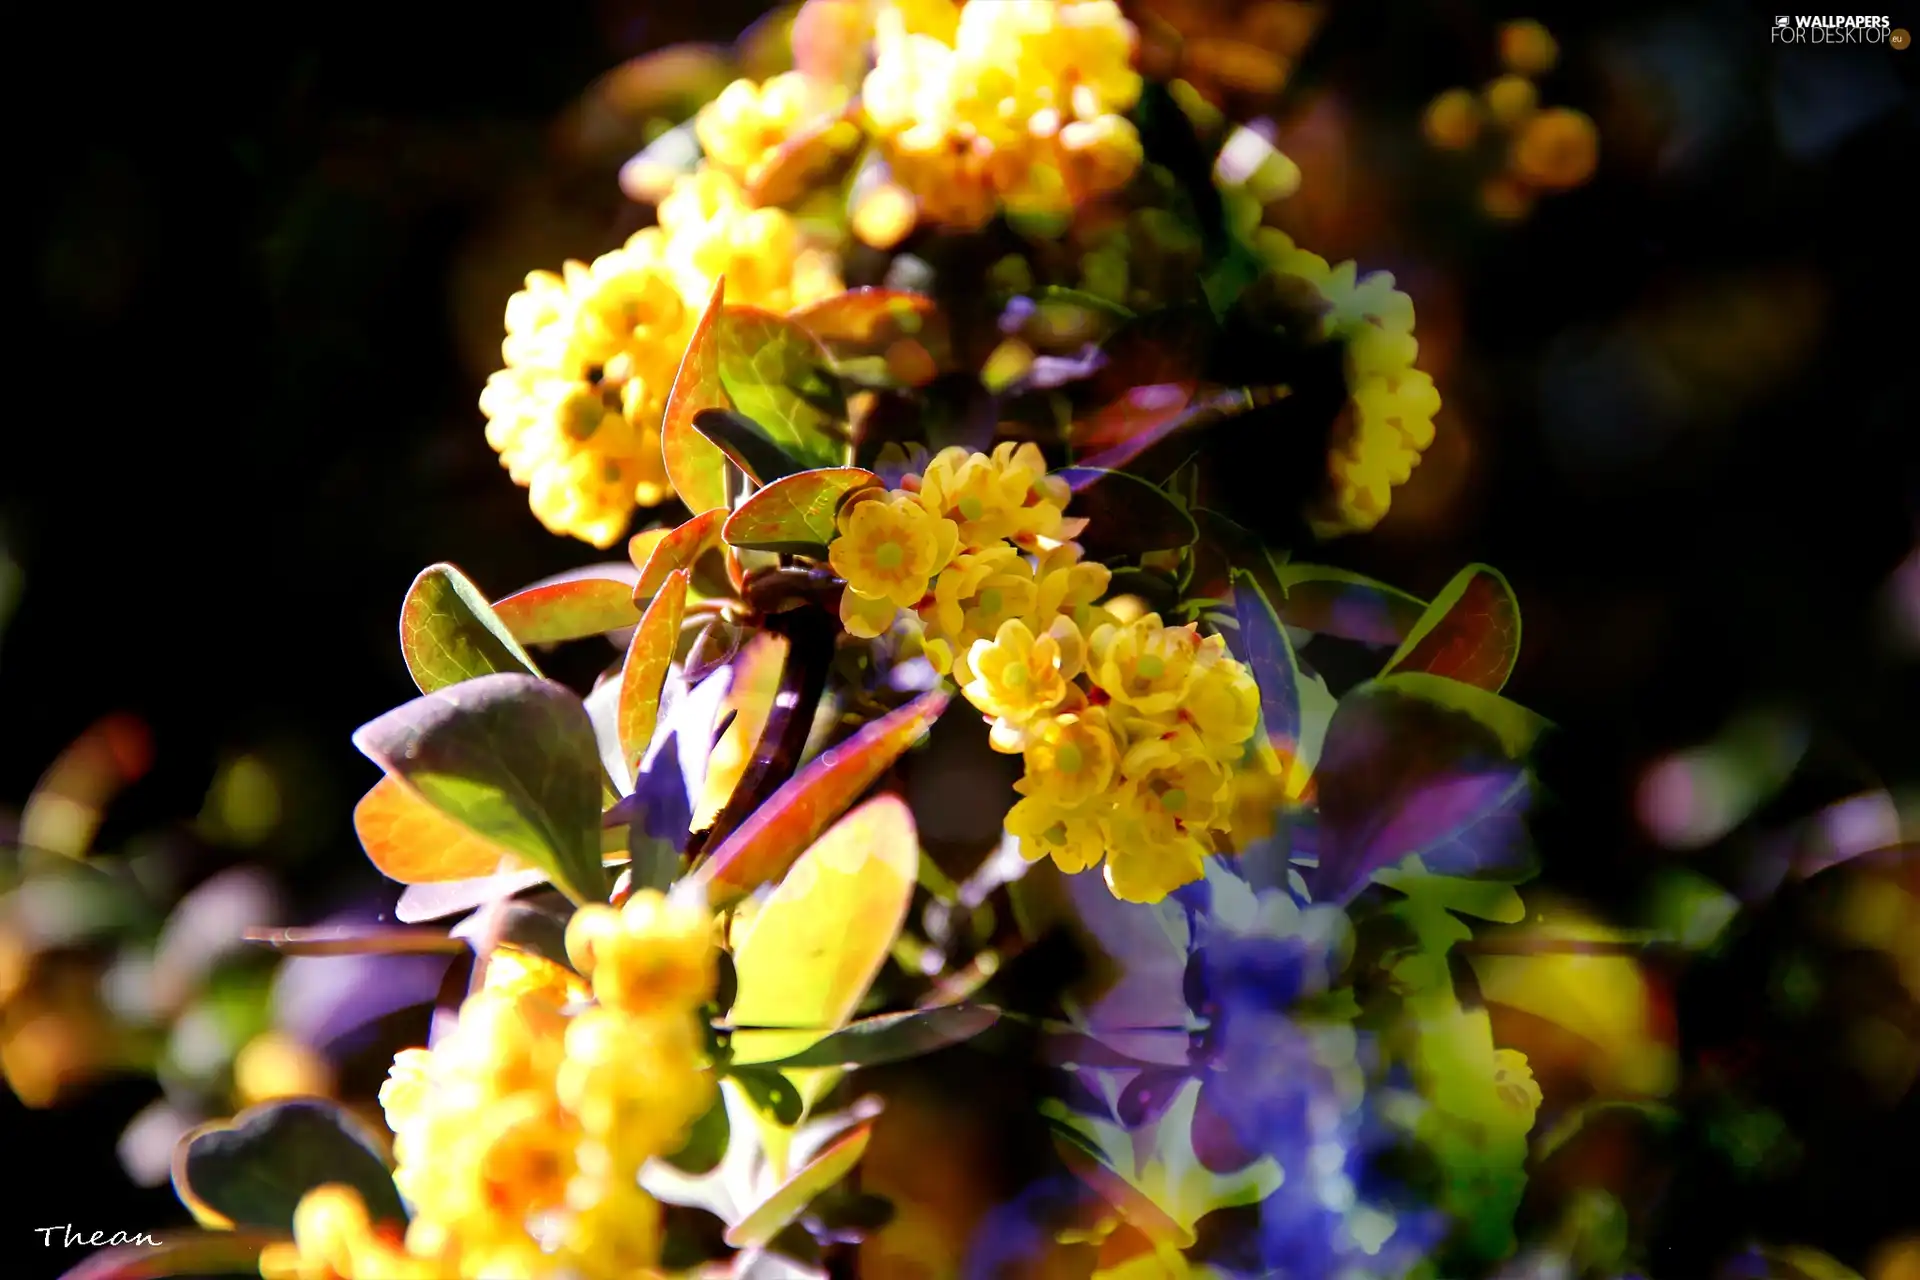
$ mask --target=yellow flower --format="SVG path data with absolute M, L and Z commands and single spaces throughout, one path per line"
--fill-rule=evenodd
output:
M 693 1020 L 684 1016 L 653 1018 L 629 1016 L 605 1007 L 589 1010 L 573 1020 L 566 1037 L 566 1058 L 555 1083 L 558 1097 L 577 1118 L 584 1132 L 634 1160 L 634 1169 L 649 1156 L 674 1149 L 682 1140 L 686 1129 L 712 1102 L 712 1079 L 701 1070 L 701 1049 Z
M 1117 806 L 1106 822 L 1109 844 L 1104 876 L 1110 890 L 1122 901 L 1146 903 L 1160 902 L 1172 891 L 1204 877 L 1204 858 L 1209 850 L 1194 835 L 1178 833 L 1167 839 L 1130 806 Z
M 1141 163 L 1140 139 L 1125 115 L 1140 95 L 1141 79 L 1131 64 L 1135 33 L 1112 0 L 996 0 L 962 6 L 888 3 L 876 23 L 875 63 L 863 86 L 862 102 L 871 130 L 880 139 L 897 181 L 917 196 L 924 217 L 956 227 L 978 227 L 1003 205 L 1012 213 L 1054 218 L 1125 184 Z
M 789 70 L 759 84 L 747 79 L 736 80 L 700 110 L 695 121 L 695 132 L 705 159 L 741 183 L 752 185 L 766 161 L 807 125 L 845 105 L 845 91 Z
M 1168 716 L 1180 706 L 1192 683 L 1200 642 L 1196 626 L 1165 627 L 1157 614 L 1148 614 L 1129 624 L 1101 626 L 1089 637 L 1091 677 L 1096 685 L 1110 696 L 1115 704 L 1135 716 Z
M 1537 77 L 1551 70 L 1558 58 L 1558 45 L 1551 33 L 1538 21 L 1531 19 L 1517 19 L 1504 24 L 1500 29 L 1498 39 L 1501 62 L 1509 70 L 1521 76 Z
M 1477 140 L 1481 125 L 1481 108 L 1478 100 L 1468 89 L 1456 87 L 1441 93 L 1431 100 L 1423 116 L 1422 129 L 1429 142 L 1436 147 L 1445 150 L 1464 150 Z
M 1535 111 L 1537 104 L 1537 91 L 1532 82 L 1523 76 L 1510 74 L 1499 77 L 1488 84 L 1483 91 L 1483 98 L 1490 116 L 1503 127 L 1512 128 L 1518 125 Z
M 386 1228 L 376 1229 L 358 1192 L 347 1185 L 329 1184 L 304 1193 L 294 1213 L 292 1242 L 272 1244 L 260 1255 L 259 1272 L 267 1280 L 456 1280 L 458 1271 L 406 1253 L 398 1233 Z
M 973 677 L 964 687 L 964 694 L 983 714 L 994 719 L 990 740 L 995 749 L 1012 754 L 1025 748 L 1034 722 L 1052 714 L 1067 699 L 1072 671 L 1067 669 L 1060 637 L 1052 631 L 1036 637 L 1024 621 L 1014 618 L 1003 622 L 992 640 L 975 640 L 968 658 Z M 1071 631 L 1072 622 L 1060 619 L 1060 627 Z
M 852 636 L 871 639 L 880 636 L 890 629 L 901 613 L 900 607 L 888 599 L 866 599 L 847 587 L 841 594 L 839 614 L 844 629 Z
M 1119 763 L 1124 784 L 1115 808 L 1125 810 L 1152 843 L 1169 843 L 1180 836 L 1208 831 L 1224 816 L 1224 805 L 1229 795 L 1227 774 L 1192 729 L 1184 725 L 1157 735 L 1141 737 L 1130 744 Z
M 724 169 L 704 163 L 693 172 L 678 178 L 657 208 L 658 227 L 642 230 L 634 239 L 658 240 L 662 257 L 672 270 L 682 296 L 696 306 L 704 306 L 717 280 L 725 276 L 727 303 L 778 312 L 801 308 L 843 291 L 834 256 L 827 248 L 809 243 L 792 215 L 780 209 L 753 207 L 740 183 Z
M 844 527 L 829 549 L 829 563 L 852 592 L 869 600 L 886 600 L 901 608 L 914 608 L 927 593 L 931 579 L 951 561 L 959 533 L 953 521 L 932 515 L 912 494 L 899 492 L 856 504 L 847 512 Z
M 1207 637 L 1200 646 L 1193 681 L 1182 707 L 1183 717 L 1194 726 L 1206 751 L 1222 761 L 1237 760 L 1258 726 L 1260 695 L 1258 685 L 1246 667 L 1226 653 L 1223 639 L 1217 635 Z
M 711 919 L 698 910 L 672 904 L 656 889 L 634 893 L 619 910 L 593 903 L 579 909 L 569 921 L 565 939 L 569 957 L 592 982 L 594 996 L 601 1005 L 631 1013 L 674 1012 L 694 1009 L 712 996 L 715 977 L 716 948 Z
M 942 572 L 934 585 L 933 633 L 942 650 L 951 644 L 951 652 L 934 657 L 934 645 L 929 644 L 929 655 L 943 675 L 950 667 L 957 682 L 970 680 L 969 656 L 977 641 L 996 635 L 1004 622 L 1031 614 L 1037 596 L 1032 566 L 1012 548 L 1002 543 L 979 552 L 961 554 Z
M 570 261 L 561 275 L 535 271 L 509 303 L 503 354 L 507 367 L 491 376 L 479 404 L 488 419 L 487 438 L 515 482 L 528 488 L 532 510 L 549 530 L 608 548 L 620 539 L 637 505 L 655 505 L 670 494 L 660 448 L 659 423 L 694 318 L 669 274 L 654 256 L 622 249 L 602 256 L 590 266 Z
M 1107 790 L 1115 775 L 1118 748 L 1108 718 L 1101 708 L 1089 707 L 1077 712 L 1056 715 L 1035 726 L 1024 748 L 1025 774 L 1014 786 L 1020 794 L 1039 798 L 1061 809 L 1076 809 Z
M 1042 553 L 1036 571 L 1038 584 L 1034 609 L 1036 617 L 1043 620 L 1061 613 L 1073 620 L 1081 634 L 1089 635 L 1100 626 L 1118 622 L 1105 611 L 1095 608 L 1095 602 L 1105 596 L 1111 584 L 1112 572 L 1104 565 L 1080 561 L 1081 549 L 1076 543 L 1062 543 Z
M 1099 863 L 1105 853 L 1105 837 L 1099 823 L 1086 806 L 1078 810 L 1064 809 L 1037 797 L 1026 797 L 1016 802 L 1005 818 L 1005 829 L 1020 841 L 1021 855 L 1031 862 L 1050 857 L 1061 871 L 1068 874 L 1077 874 Z

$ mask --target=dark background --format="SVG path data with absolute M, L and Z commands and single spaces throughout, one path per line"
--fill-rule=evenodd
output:
M 576 144 L 555 123 L 597 75 L 651 46 L 736 32 L 758 7 L 734 0 L 652 6 L 631 1 L 522 10 L 353 5 L 212 19 L 164 11 L 39 4 L 16 25 L 15 197 L 30 228 L 13 286 L 30 298 L 0 462 L 0 537 L 25 574 L 25 595 L 0 644 L 0 804 L 17 805 L 57 750 L 105 712 L 134 711 L 155 731 L 158 767 L 125 798 L 103 840 L 192 814 L 222 751 L 264 744 L 299 773 L 304 857 L 289 872 L 321 897 L 376 882 L 351 837 L 350 804 L 376 775 L 347 742 L 351 729 L 410 695 L 393 632 L 398 601 L 421 566 L 452 560 L 493 594 L 605 555 L 543 533 L 487 448 L 475 401 L 518 275 L 611 247 L 631 217 L 611 179 L 623 154 Z M 1913 385 L 1917 51 L 1846 47 L 1776 57 L 1757 7 L 1538 6 L 1566 54 L 1546 91 L 1601 121 L 1602 172 L 1511 229 L 1472 225 L 1431 161 L 1384 143 L 1375 155 L 1401 186 L 1374 261 L 1397 267 L 1422 306 L 1422 339 L 1448 344 L 1451 430 L 1382 529 L 1322 556 L 1429 594 L 1470 559 L 1500 566 L 1523 602 L 1527 641 L 1510 693 L 1570 730 L 1545 769 L 1556 801 L 1541 819 L 1549 876 L 1601 903 L 1628 900 L 1656 854 L 1633 818 L 1636 779 L 1661 752 L 1710 739 L 1736 710 L 1778 705 L 1810 718 L 1825 766 L 1802 803 L 1920 779 L 1915 652 L 1891 641 L 1888 583 L 1916 539 L 1920 413 Z M 134 1230 L 182 1220 L 170 1193 L 126 1189 L 111 1144 L 151 1088 L 107 1086 L 79 1111 L 31 1114 L 0 1099 L 9 1157 L 61 1162 L 10 1195 L 1 1255 L 37 1274 L 50 1257 L 26 1229 L 51 1223 Z M 1341 6 L 1319 69 L 1405 135 L 1434 91 L 1487 78 L 1492 25 L 1515 11 L 1461 6 Z M 1845 1153 L 1863 1192 L 1824 1200 L 1785 1234 L 1854 1251 L 1876 1238 L 1872 1143 L 1844 1113 L 1811 1139 Z M 1702 1230 L 1730 1230 L 1762 1209 L 1726 1201 L 1703 1211 Z M 1419 281 L 1445 290 L 1447 316 L 1434 326 Z

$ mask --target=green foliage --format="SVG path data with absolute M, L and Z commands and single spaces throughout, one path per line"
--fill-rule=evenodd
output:
M 175 1156 L 174 1181 L 178 1194 L 204 1224 L 291 1231 L 295 1209 L 304 1193 L 326 1184 L 345 1184 L 359 1191 L 373 1219 L 403 1225 L 408 1216 L 393 1183 L 382 1141 L 337 1105 L 318 1099 L 295 1099 L 264 1104 L 223 1123 L 210 1124 L 183 1138 Z

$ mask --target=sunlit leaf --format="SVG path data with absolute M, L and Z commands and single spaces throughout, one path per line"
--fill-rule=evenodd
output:
M 819 754 L 770 797 L 701 864 L 692 878 L 705 889 L 716 907 L 723 906 L 782 875 L 793 862 L 838 816 L 911 746 L 922 738 L 946 707 L 951 696 L 936 689 L 870 723 L 840 745 Z
M 1080 541 L 1090 559 L 1101 560 L 1189 546 L 1198 538 L 1198 530 L 1190 514 L 1156 485 L 1124 472 L 1087 467 L 1069 467 L 1054 473 L 1067 481 L 1074 492 L 1067 513 L 1090 520 Z
M 452 565 L 436 564 L 418 574 L 402 605 L 400 629 L 402 651 L 409 670 L 421 692 L 429 694 L 459 682 L 495 673 L 522 672 L 538 676 L 538 669 L 474 584 Z
M 169 1232 L 156 1243 L 125 1244 L 94 1255 L 63 1273 L 58 1280 L 166 1280 L 231 1275 L 258 1276 L 259 1257 L 269 1246 L 289 1238 L 281 1233 L 219 1231 L 182 1236 Z M 110 1239 L 113 1234 L 130 1235 L 126 1233 L 103 1233 Z
M 320 956 L 367 954 L 390 954 L 455 953 L 463 949 L 463 943 L 441 930 L 370 925 L 303 928 L 273 928 L 249 927 L 244 932 L 245 940 L 265 945 L 285 955 Z
M 725 507 L 728 503 L 727 458 L 692 426 L 694 415 L 704 409 L 732 408 L 720 376 L 719 322 L 724 305 L 724 278 L 715 281 L 714 289 L 690 339 L 667 402 L 662 427 L 662 445 L 666 468 L 674 489 L 689 510 L 699 512 Z
M 1235 613 L 1239 626 L 1238 641 L 1260 689 L 1262 718 L 1267 736 L 1293 745 L 1300 742 L 1302 725 L 1298 663 L 1287 635 L 1265 594 L 1251 576 L 1241 571 L 1233 574 Z
M 758 424 L 778 446 L 809 468 L 843 466 L 849 453 L 845 423 L 845 406 L 824 347 L 793 320 L 755 309 L 728 307 L 720 319 L 717 344 L 718 376 L 735 409 Z
M 652 742 L 664 680 L 673 659 L 683 617 L 689 580 L 686 570 L 677 569 L 668 574 L 633 634 L 624 664 L 616 716 L 625 780 L 630 781 L 639 761 Z
M 578 902 L 605 900 L 600 841 L 601 767 L 592 725 L 580 700 L 560 685 L 523 674 L 499 674 L 470 680 L 408 703 L 358 729 L 354 745 L 388 773 L 400 777 L 429 802 L 477 834 L 506 847 L 551 875 L 555 883 Z
M 842 1180 L 857 1165 L 871 1138 L 873 1121 L 861 1122 L 835 1141 L 726 1232 L 724 1239 L 728 1246 L 737 1249 L 763 1247 L 799 1216 L 813 1199 Z
M 757 485 L 765 485 L 804 471 L 807 465 L 774 440 L 771 433 L 743 413 L 731 410 L 709 409 L 694 415 L 694 427 L 723 452 L 727 458 Z
M 1397 645 L 1415 628 L 1427 606 L 1415 596 L 1364 576 L 1331 567 L 1290 563 L 1278 567 L 1276 573 L 1286 592 L 1284 599 L 1273 601 L 1283 623 L 1299 629 L 1375 645 Z
M 1657 993 L 1643 964 L 1633 955 L 1537 954 L 1525 955 L 1473 954 L 1469 962 L 1503 1043 L 1516 1046 L 1534 1058 L 1537 1073 L 1557 1056 L 1604 1095 L 1649 1097 L 1664 1095 L 1675 1083 L 1678 1063 L 1662 1011 L 1666 998 Z
M 1521 631 L 1518 603 L 1508 582 L 1497 570 L 1485 565 L 1472 565 L 1461 571 L 1434 599 L 1382 671 L 1421 672 L 1441 676 L 1496 693 L 1504 686 L 1517 660 Z
M 408 1218 L 389 1171 L 389 1157 L 384 1140 L 336 1103 L 316 1098 L 276 1100 L 250 1109 L 231 1119 L 203 1125 L 183 1137 L 176 1148 L 172 1176 L 177 1194 L 203 1225 L 290 1231 L 298 1202 L 305 1193 L 325 1184 L 343 1184 L 357 1189 L 374 1220 L 403 1225 Z
M 512 851 L 452 819 L 399 779 L 386 775 L 356 805 L 353 815 L 354 828 L 372 864 L 391 880 L 410 885 L 470 879 L 492 874 L 506 864 L 517 867 L 519 860 Z
M 803 1050 L 765 1064 L 783 1069 L 825 1067 L 840 1068 L 864 1067 L 908 1059 L 962 1043 L 984 1032 L 998 1021 L 1000 1012 L 990 1006 L 958 1004 L 881 1015 L 857 1020 Z
M 881 794 L 843 817 L 802 855 L 734 943 L 733 957 L 738 991 L 728 1016 L 730 1024 L 744 1028 L 806 1028 L 797 1032 L 738 1030 L 732 1040 L 734 1062 L 756 1063 L 789 1057 L 817 1043 L 826 1033 L 842 1026 L 851 1016 L 890 953 L 912 895 L 920 858 L 917 833 L 908 806 L 896 796 Z
M 640 563 L 640 575 L 631 592 L 631 602 L 642 607 L 662 588 L 670 574 L 678 570 L 691 571 L 702 555 L 719 544 L 721 530 L 728 512 L 724 506 L 698 513 L 657 540 L 643 544 L 639 541 L 646 534 L 636 535 L 629 548 L 637 557 L 644 551 L 646 560 Z
M 521 645 L 548 644 L 603 634 L 633 626 L 639 618 L 633 600 L 633 581 L 627 576 L 605 576 L 606 570 L 618 570 L 625 566 L 606 566 L 598 570 L 603 576 L 570 576 L 562 580 L 536 584 L 497 601 L 493 611 Z
M 727 542 L 735 547 L 802 555 L 823 555 L 836 534 L 835 517 L 840 502 L 852 491 L 877 483 L 875 474 L 860 468 L 831 468 L 803 472 L 777 481 L 751 495 L 727 520 L 722 534 Z

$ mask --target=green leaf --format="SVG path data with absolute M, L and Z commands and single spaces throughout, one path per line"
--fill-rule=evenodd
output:
M 854 1021 L 806 1049 L 764 1065 L 783 1069 L 806 1068 L 851 1068 L 871 1066 L 913 1058 L 970 1040 L 997 1023 L 1001 1012 L 990 1006 L 955 1004 L 881 1015 Z
M 790 554 L 823 556 L 836 534 L 835 518 L 841 501 L 854 491 L 879 483 L 873 472 L 850 467 L 806 471 L 777 480 L 751 495 L 727 520 L 722 535 L 734 547 Z
M 679 1150 L 664 1157 L 667 1162 L 683 1172 L 694 1175 L 706 1174 L 715 1169 L 724 1157 L 730 1140 L 731 1128 L 723 1093 L 716 1090 L 713 1103 L 705 1114 L 692 1126 L 687 1140 Z M 785 1080 L 774 1074 L 773 1078 L 786 1085 Z
M 1155 485 L 1128 473 L 1088 467 L 1066 467 L 1055 474 L 1067 480 L 1074 493 L 1067 512 L 1090 522 L 1079 540 L 1090 559 L 1103 560 L 1187 547 L 1198 539 L 1198 530 L 1192 517 L 1176 500 Z
M 1521 631 L 1518 602 L 1507 580 L 1493 567 L 1475 564 L 1463 569 L 1433 600 L 1383 669 L 1383 674 L 1397 672 L 1425 672 L 1496 693 L 1504 686 L 1517 660 Z
M 337 1104 L 316 1097 L 272 1101 L 250 1109 L 230 1120 L 203 1125 L 183 1137 L 174 1152 L 173 1183 L 182 1201 L 204 1225 L 291 1231 L 295 1209 L 306 1192 L 333 1182 L 357 1189 L 375 1221 L 404 1225 L 408 1216 L 391 1177 L 387 1152 L 381 1138 Z
M 815 1198 L 850 1174 L 864 1153 L 872 1134 L 873 1120 L 862 1121 L 836 1140 L 725 1233 L 724 1240 L 729 1247 L 739 1249 L 764 1247 L 800 1215 Z
M 1510 758 L 1518 759 L 1528 753 L 1552 724 L 1545 717 L 1507 698 L 1452 679 L 1421 672 L 1398 672 L 1376 678 L 1370 685 L 1463 713 L 1492 733 Z
M 716 280 L 712 294 L 696 326 L 669 395 L 662 424 L 662 447 L 666 470 L 677 494 L 690 511 L 701 512 L 729 505 L 728 463 L 724 454 L 694 428 L 693 419 L 701 410 L 732 408 L 720 375 L 719 329 L 724 303 L 724 278 Z
M 804 1109 L 802 1099 L 792 1082 L 778 1071 L 762 1065 L 730 1065 L 726 1073 L 742 1087 L 760 1111 L 771 1116 L 783 1126 L 798 1124 Z
M 594 636 L 631 627 L 639 620 L 633 601 L 633 585 L 623 566 L 597 567 L 593 575 L 568 575 L 562 579 L 536 584 L 495 602 L 492 610 L 521 645 L 551 644 Z
M 1284 599 L 1273 601 L 1283 623 L 1303 630 L 1375 645 L 1399 644 L 1417 624 L 1426 608 L 1425 602 L 1405 592 L 1364 576 L 1327 566 L 1288 563 L 1277 567 L 1274 573 L 1286 592 Z
M 663 686 L 677 647 L 690 577 L 684 569 L 676 569 L 668 575 L 633 633 L 623 667 L 615 720 L 627 784 L 632 782 L 639 761 L 652 742 Z
M 784 317 L 751 308 L 728 307 L 719 320 L 717 344 L 719 378 L 735 409 L 759 425 L 772 441 L 808 468 L 843 466 L 849 454 L 844 401 L 825 348 L 798 324 Z
M 778 789 L 704 860 L 691 879 L 705 889 L 716 909 L 729 904 L 782 875 L 801 853 L 912 745 L 924 737 L 951 700 L 949 694 L 936 689 L 866 725 L 846 741 L 821 753 Z
M 600 841 L 602 767 L 592 724 L 581 701 L 561 685 L 523 674 L 481 676 L 415 700 L 361 727 L 354 735 L 355 747 L 430 803 L 478 835 L 506 847 L 552 877 L 554 883 L 578 903 L 606 900 Z
M 206 1277 L 230 1275 L 258 1276 L 259 1257 L 269 1246 L 287 1239 L 282 1233 L 220 1231 L 182 1236 L 171 1234 L 153 1244 L 125 1244 L 94 1255 L 62 1274 L 60 1280 L 200 1280 Z M 109 1238 L 134 1234 L 127 1232 L 94 1232 Z
M 757 485 L 764 485 L 804 471 L 807 465 L 772 439 L 769 432 L 742 413 L 730 410 L 708 409 L 694 415 L 694 428 L 724 453 L 727 458 Z
M 521 672 L 537 676 L 539 670 L 475 585 L 451 564 L 436 564 L 421 572 L 410 587 L 402 607 L 400 629 L 402 653 L 416 685 L 426 695 L 465 680 L 496 673 Z
M 1260 689 L 1261 713 L 1267 737 L 1297 746 L 1301 739 L 1302 719 L 1298 662 L 1287 636 L 1270 602 L 1253 577 L 1244 571 L 1233 572 L 1235 616 L 1240 628 L 1238 643 Z
M 887 958 L 903 922 L 916 882 L 921 850 L 910 811 L 899 797 L 883 793 L 846 815 L 807 849 L 733 944 L 737 992 L 728 1020 L 737 1027 L 783 1030 L 737 1030 L 732 1037 L 733 1060 L 750 1064 L 793 1056 L 847 1023 Z

